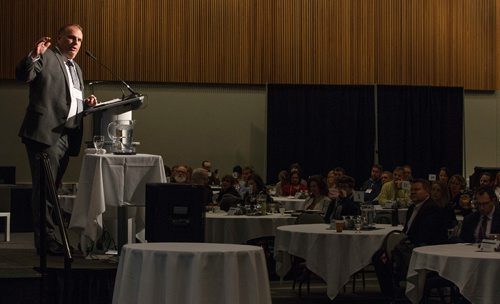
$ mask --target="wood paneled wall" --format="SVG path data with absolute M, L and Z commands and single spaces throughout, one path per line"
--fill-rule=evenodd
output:
M 470 89 L 490 90 L 500 88 L 499 0 L 93 0 L 0 0 L 0 78 L 7 79 L 13 78 L 14 65 L 32 46 L 39 37 L 47 35 L 54 37 L 58 26 L 71 22 L 80 23 L 84 28 L 84 49 L 90 50 L 126 80 L 152 82 L 230 83 L 253 84 L 273 83 L 332 84 L 398 84 L 460 86 Z M 81 63 L 87 79 L 112 79 L 108 72 L 100 68 L 82 53 L 76 59 Z

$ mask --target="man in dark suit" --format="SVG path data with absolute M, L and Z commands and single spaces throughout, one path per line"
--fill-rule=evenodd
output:
M 475 201 L 476 211 L 468 215 L 464 218 L 460 237 L 462 241 L 470 243 L 480 242 L 491 234 L 500 234 L 500 208 L 497 203 L 497 199 L 494 190 L 488 186 L 481 186 L 476 192 L 475 196 L 476 200 Z
M 26 148 L 30 164 L 33 188 L 32 205 L 34 218 L 35 246 L 39 248 L 40 233 L 44 232 L 39 230 L 39 217 L 40 213 L 39 198 L 40 189 L 39 178 L 42 171 L 40 164 L 36 157 L 37 153 L 46 153 L 50 161 L 53 178 L 59 186 L 68 163 L 69 157 L 79 155 L 82 136 L 82 112 L 84 103 L 88 106 L 93 106 L 98 102 L 94 95 L 83 99 L 83 81 L 81 69 L 73 60 L 78 53 L 83 39 L 82 27 L 76 24 L 64 25 L 59 31 L 55 47 L 50 48 L 52 38 L 44 37 L 38 40 L 30 53 L 16 65 L 16 78 L 21 81 L 29 83 L 29 102 L 19 134 Z M 56 240 L 54 233 L 54 224 L 52 220 L 50 204 L 48 204 L 46 233 L 47 239 L 47 253 L 52 254 L 62 254 L 62 248 Z
M 447 238 L 447 231 L 445 223 L 444 212 L 430 197 L 431 186 L 429 182 L 423 179 L 415 179 L 411 185 L 410 198 L 413 204 L 408 208 L 406 224 L 403 230 L 407 235 L 409 239 L 414 245 L 437 244 L 446 242 Z

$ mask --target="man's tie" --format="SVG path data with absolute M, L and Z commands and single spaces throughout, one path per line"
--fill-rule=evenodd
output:
M 81 90 L 80 83 L 75 67 L 72 61 L 70 60 L 69 60 L 65 63 L 68 65 L 72 80 L 74 88 Z
M 478 235 L 478 242 L 481 242 L 486 236 L 487 225 L 488 221 L 488 217 L 483 215 L 481 219 L 481 224 Z

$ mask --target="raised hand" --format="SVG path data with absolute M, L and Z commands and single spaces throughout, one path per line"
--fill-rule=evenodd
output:
M 31 55 L 32 58 L 35 58 L 41 55 L 50 47 L 51 43 L 51 37 L 41 37 L 36 43 Z

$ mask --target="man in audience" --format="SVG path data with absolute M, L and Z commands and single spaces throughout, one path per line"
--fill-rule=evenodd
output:
M 384 184 L 381 189 L 380 193 L 377 198 L 377 200 L 381 206 L 385 207 L 389 207 L 395 201 L 399 201 L 406 205 L 409 199 L 409 192 L 407 189 L 403 189 L 402 184 L 404 180 L 404 169 L 401 167 L 396 167 L 393 172 L 393 180 Z
M 344 176 L 337 178 L 337 186 L 339 190 L 339 197 L 336 201 L 332 201 L 329 205 L 324 217 L 325 222 L 329 224 L 332 219 L 342 219 L 342 216 L 353 216 L 361 214 L 360 207 L 358 203 L 354 202 L 353 197 L 353 192 L 355 181 L 352 177 L 344 175 Z
M 494 185 L 494 180 L 492 174 L 488 172 L 483 172 L 480 177 L 479 184 L 480 188 L 482 186 L 493 187 Z
M 407 164 L 403 166 L 404 176 L 403 174 L 403 179 L 407 181 L 412 181 L 413 179 L 412 173 L 412 169 L 411 165 Z
M 209 177 L 208 172 L 206 169 L 202 168 L 195 168 L 192 173 L 191 178 L 191 183 L 195 185 L 199 185 L 203 186 L 204 190 L 203 196 L 204 198 L 204 204 L 207 205 L 211 204 L 213 199 L 213 194 L 212 190 L 209 185 Z
M 374 164 L 371 169 L 371 173 L 370 178 L 366 181 L 364 183 L 361 188 L 361 190 L 365 192 L 364 197 L 364 201 L 366 202 L 370 202 L 376 199 L 379 194 L 382 187 L 381 175 L 383 170 L 381 165 L 375 164 Z
M 469 243 L 480 242 L 491 234 L 496 234 L 500 233 L 500 208 L 498 205 L 496 196 L 494 191 L 491 187 L 484 185 L 477 190 L 475 196 L 476 198 L 475 205 L 478 210 L 468 215 L 464 218 L 460 236 L 461 240 Z
M 218 172 L 217 168 L 213 173 L 211 170 L 212 165 L 210 161 L 206 160 L 205 159 L 202 163 L 202 168 L 206 170 L 208 173 L 208 177 L 209 179 L 208 184 L 210 185 L 214 185 L 218 186 L 220 185 L 220 181 L 218 177 Z
M 418 246 L 426 244 L 437 244 L 447 242 L 447 232 L 443 209 L 438 206 L 430 197 L 431 186 L 429 182 L 423 179 L 415 179 L 411 186 L 410 196 L 412 203 L 408 210 L 406 223 L 403 231 L 407 234 L 408 238 L 413 244 Z
M 244 198 L 247 192 L 251 191 L 251 187 L 248 185 L 248 181 L 250 177 L 254 174 L 254 169 L 250 166 L 245 166 L 242 170 L 242 178 L 239 182 L 238 192 L 239 192 L 241 197 Z
M 381 179 L 382 185 L 393 180 L 393 177 L 392 172 L 388 171 L 384 171 L 381 176 Z
M 172 168 L 172 177 L 171 182 L 176 183 L 188 183 L 188 167 L 185 165 L 177 165 Z

